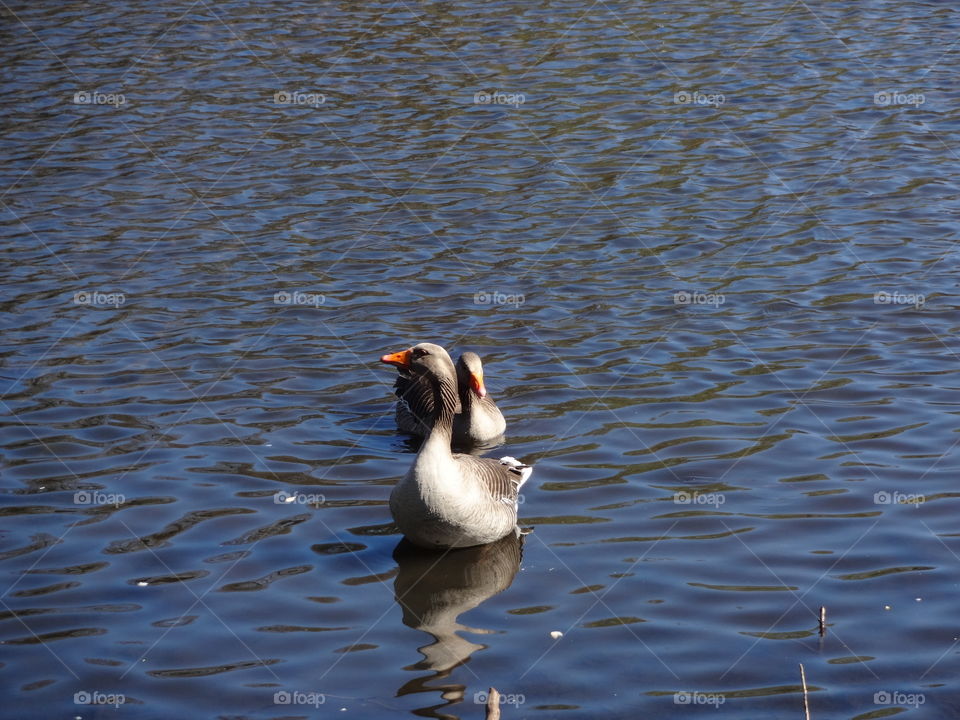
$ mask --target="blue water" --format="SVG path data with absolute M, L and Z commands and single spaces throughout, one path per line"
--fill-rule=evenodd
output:
M 481 718 L 488 687 L 503 693 L 503 718 L 803 718 L 802 663 L 812 718 L 954 718 L 960 711 L 956 593 L 960 564 L 957 491 L 960 367 L 958 336 L 957 9 L 941 3 L 386 3 L 13 3 L 3 9 L 0 212 L 3 331 L 0 455 L 0 676 L 3 718 L 169 718 L 392 717 Z M 436 558 L 399 548 L 386 500 L 415 448 L 393 427 L 393 370 L 376 359 L 421 340 L 482 354 L 487 386 L 508 419 L 505 453 L 536 464 L 520 507 L 526 538 Z

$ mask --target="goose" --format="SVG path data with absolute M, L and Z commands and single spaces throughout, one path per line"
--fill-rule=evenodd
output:
M 430 548 L 459 548 L 486 544 L 502 538 L 516 529 L 519 489 L 531 475 L 533 469 L 511 457 L 495 459 L 451 452 L 451 443 L 455 414 L 462 409 L 457 389 L 457 372 L 445 348 L 431 343 L 421 343 L 411 348 L 382 356 L 381 361 L 399 368 L 406 373 L 410 383 L 404 398 L 415 416 L 423 419 L 428 429 L 426 437 L 408 471 L 393 489 L 390 498 L 391 515 L 403 534 L 414 544 Z
M 457 361 L 456 370 L 458 396 L 462 410 L 457 412 L 454 418 L 452 442 L 455 446 L 462 447 L 490 444 L 502 437 L 506 428 L 505 419 L 494 401 L 488 394 L 483 381 L 483 369 L 480 357 L 475 352 L 464 352 Z M 429 434 L 430 427 L 414 413 L 406 399 L 406 395 L 411 385 L 411 376 L 401 367 L 394 386 L 398 398 L 395 414 L 397 425 L 403 431 L 424 438 Z

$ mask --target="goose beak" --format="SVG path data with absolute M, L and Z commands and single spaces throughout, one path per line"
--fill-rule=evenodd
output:
M 403 368 L 409 368 L 411 363 L 412 349 L 405 350 L 390 354 L 383 355 L 380 359 L 381 362 Z
M 473 392 L 480 398 L 484 398 L 487 393 L 483 381 L 482 373 L 470 373 L 470 385 Z

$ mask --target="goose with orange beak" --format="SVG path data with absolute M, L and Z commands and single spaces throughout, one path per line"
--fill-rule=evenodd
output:
M 496 459 L 451 452 L 456 414 L 462 410 L 458 389 L 458 375 L 451 359 L 442 347 L 429 343 L 421 343 L 407 350 L 382 356 L 381 361 L 399 367 L 407 385 L 403 398 L 412 414 L 427 428 L 425 439 L 408 471 L 393 489 L 390 498 L 391 513 L 400 530 L 413 543 L 428 548 L 448 548 L 469 547 L 493 542 L 516 530 L 519 490 L 532 473 L 532 468 L 511 457 Z
M 461 409 L 454 417 L 452 444 L 458 447 L 467 448 L 472 446 L 493 444 L 502 438 L 506 428 L 505 419 L 484 385 L 482 361 L 476 353 L 464 352 L 456 363 L 457 388 Z M 421 437 L 426 437 L 430 428 L 412 411 L 406 395 L 410 388 L 410 373 L 403 368 L 407 360 L 406 351 L 385 355 L 381 358 L 382 362 L 396 366 L 399 372 L 394 388 L 398 398 L 395 415 L 399 430 Z

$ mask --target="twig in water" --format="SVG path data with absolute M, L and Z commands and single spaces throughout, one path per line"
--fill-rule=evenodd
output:
M 500 720 L 501 716 L 500 709 L 500 693 L 494 688 L 490 686 L 488 694 L 486 708 L 486 720 Z
M 825 634 L 826 630 L 826 611 L 825 606 L 821 606 L 819 612 L 819 634 L 822 638 Z
M 799 664 L 801 677 L 803 694 L 805 716 L 805 720 L 810 720 L 807 684 L 806 681 L 804 668 L 802 663 Z

